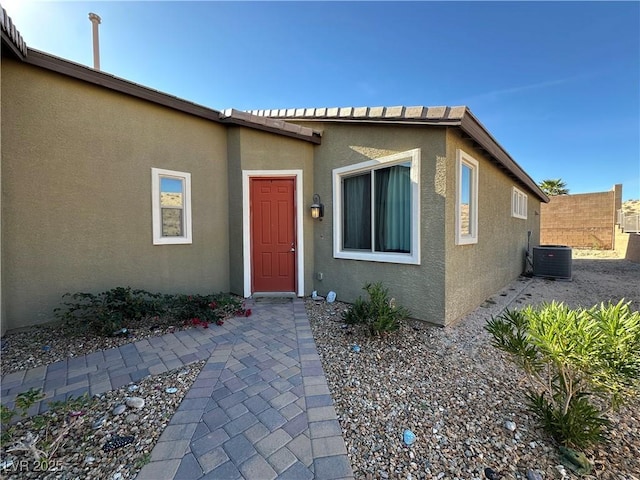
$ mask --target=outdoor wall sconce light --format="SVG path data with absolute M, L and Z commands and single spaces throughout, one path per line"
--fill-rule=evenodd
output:
M 311 214 L 312 218 L 316 219 L 319 218 L 321 219 L 324 215 L 324 206 L 321 202 L 320 196 L 318 194 L 314 194 L 313 197 L 313 203 L 310 208 L 311 210 Z

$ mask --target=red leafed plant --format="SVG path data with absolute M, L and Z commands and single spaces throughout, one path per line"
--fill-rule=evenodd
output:
M 243 307 L 237 310 L 235 314 L 238 317 L 243 317 L 241 316 L 248 317 L 252 314 L 252 313 L 251 309 L 245 309 L 243 304 Z
M 204 328 L 209 328 L 209 325 L 207 321 L 202 320 L 198 318 L 192 318 L 191 320 L 190 318 L 190 323 L 195 327 L 199 326 L 200 325 Z

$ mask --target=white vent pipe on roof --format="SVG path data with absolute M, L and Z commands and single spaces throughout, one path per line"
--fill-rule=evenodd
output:
M 101 22 L 101 17 L 94 13 L 89 13 L 89 18 L 92 23 L 93 39 L 93 46 L 94 68 L 96 70 L 100 70 L 100 64 L 99 41 L 99 25 Z

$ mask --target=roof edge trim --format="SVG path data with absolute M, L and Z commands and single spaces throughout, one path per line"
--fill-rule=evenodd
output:
M 89 83 L 145 100 L 213 121 L 220 122 L 220 115 L 218 111 L 179 98 L 103 72 L 33 49 L 29 48 L 29 54 L 25 60 L 26 63 Z
M 305 108 L 250 110 L 247 114 L 275 119 L 305 122 L 354 123 L 371 125 L 380 124 L 451 127 L 457 127 L 465 133 L 491 157 L 492 161 L 506 170 L 509 175 L 529 190 L 545 203 L 549 202 L 549 198 L 532 179 L 497 141 L 473 114 L 467 106 L 436 106 L 432 107 L 420 106 L 405 107 L 401 106 L 387 107 L 379 106 L 377 107 L 357 107 Z
M 220 111 L 191 102 L 180 98 L 104 72 L 28 47 L 28 56 L 22 59 L 25 63 L 127 95 L 221 124 L 232 124 L 285 136 L 292 137 L 318 144 L 320 140 L 320 135 L 311 129 L 288 123 L 281 120 L 257 121 L 253 118 L 249 119 L 224 118 Z
M 369 124 L 367 125 L 405 125 L 422 126 L 426 125 L 435 126 L 453 127 L 462 125 L 460 120 L 441 119 L 423 120 L 416 120 L 408 119 L 396 120 L 387 118 L 385 119 L 368 119 L 330 118 L 332 117 L 320 118 L 308 118 L 288 117 L 283 119 L 283 121 L 293 121 L 302 123 L 307 122 L 338 123 Z M 268 118 L 276 118 L 274 117 L 265 117 Z
M 5 9 L 0 7 L 0 29 L 2 33 L 2 43 L 8 47 L 11 54 L 18 58 L 23 59 L 27 56 L 28 48 L 20 33 L 13 23 L 11 18 L 7 13 Z
M 507 152 L 472 113 L 468 108 L 461 122 L 460 128 L 466 133 L 493 157 L 505 167 L 521 182 L 545 203 L 549 203 L 549 198 L 526 172 Z
M 270 132 L 276 132 L 283 135 L 308 141 L 315 144 L 321 144 L 321 132 L 305 127 L 293 123 L 289 123 L 281 120 L 275 120 L 267 117 L 263 117 L 246 112 L 234 109 L 226 109 L 220 113 L 221 122 L 225 123 L 244 126 L 251 125 L 253 128 Z

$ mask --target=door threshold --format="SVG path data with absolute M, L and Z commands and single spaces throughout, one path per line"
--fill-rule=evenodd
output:
M 276 298 L 296 298 L 298 295 L 294 292 L 255 292 L 250 296 L 253 298 L 263 298 L 267 297 Z

